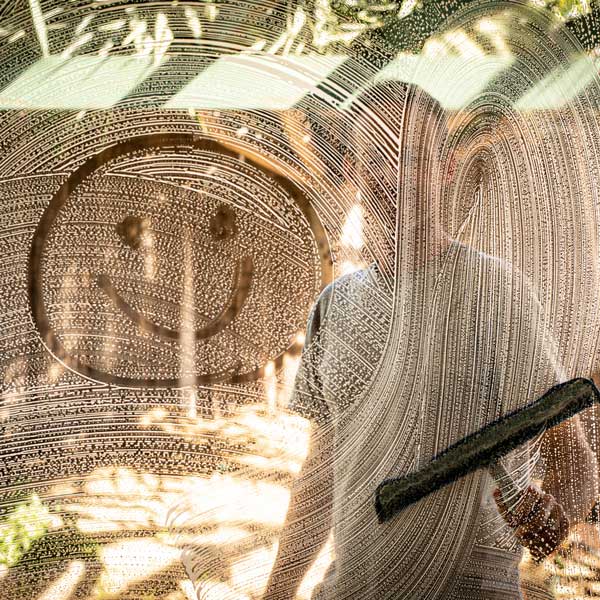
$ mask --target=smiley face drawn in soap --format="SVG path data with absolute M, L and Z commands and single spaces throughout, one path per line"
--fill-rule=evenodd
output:
M 236 383 L 260 379 L 268 361 L 280 362 L 304 324 L 312 300 L 331 277 L 330 255 L 324 230 L 305 195 L 293 182 L 212 139 L 185 134 L 149 134 L 120 142 L 89 158 L 67 178 L 47 206 L 34 235 L 29 261 L 29 293 L 34 322 L 48 350 L 69 368 L 93 380 L 128 387 L 173 387 L 230 381 Z

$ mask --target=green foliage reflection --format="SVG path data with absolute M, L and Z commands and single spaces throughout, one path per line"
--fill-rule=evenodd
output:
M 0 565 L 7 567 L 13 567 L 29 549 L 34 542 L 44 536 L 52 522 L 48 508 L 43 505 L 39 497 L 34 494 L 30 499 L 17 505 L 16 509 L 0 522 Z

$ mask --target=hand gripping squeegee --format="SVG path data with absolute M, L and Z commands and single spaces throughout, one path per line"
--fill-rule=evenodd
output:
M 395 513 L 435 491 L 478 469 L 490 467 L 493 475 L 496 462 L 512 450 L 532 439 L 545 428 L 551 428 L 593 404 L 600 403 L 600 393 L 592 381 L 584 378 L 576 378 L 553 387 L 536 401 L 505 416 L 457 442 L 438 455 L 424 468 L 401 478 L 386 480 L 379 484 L 376 491 L 375 509 L 380 523 L 389 520 Z

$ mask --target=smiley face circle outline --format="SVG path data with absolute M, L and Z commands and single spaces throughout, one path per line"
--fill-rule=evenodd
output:
M 69 369 L 91 380 L 127 388 L 175 388 L 216 383 L 242 383 L 258 380 L 264 375 L 265 367 L 261 366 L 246 373 L 226 371 L 182 378 L 150 378 L 144 379 L 111 374 L 84 363 L 67 351 L 50 324 L 43 297 L 42 282 L 42 259 L 48 235 L 57 217 L 74 190 L 98 169 L 109 162 L 138 150 L 143 151 L 152 148 L 163 148 L 173 150 L 182 147 L 212 152 L 238 159 L 241 153 L 215 140 L 184 133 L 153 133 L 134 137 L 108 147 L 88 159 L 69 176 L 54 195 L 45 210 L 34 233 L 29 257 L 28 280 L 28 291 L 33 320 L 44 344 L 52 355 Z M 286 191 L 300 209 L 311 229 L 316 243 L 321 265 L 321 289 L 332 280 L 331 252 L 326 233 L 313 207 L 302 191 L 289 179 L 270 170 L 250 156 L 244 155 L 244 163 L 258 170 Z M 234 291 L 250 281 L 242 258 L 237 271 L 237 284 Z M 284 355 L 294 343 L 273 359 L 276 368 L 282 364 Z

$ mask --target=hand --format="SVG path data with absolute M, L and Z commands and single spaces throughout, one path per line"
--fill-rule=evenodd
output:
M 522 545 L 528 548 L 534 560 L 540 561 L 556 550 L 568 534 L 570 524 L 562 506 L 555 499 L 552 495 L 544 492 L 536 486 L 529 486 L 513 509 L 509 511 L 505 504 L 499 489 L 495 490 L 493 495 L 501 515 L 513 530 L 516 537 Z

